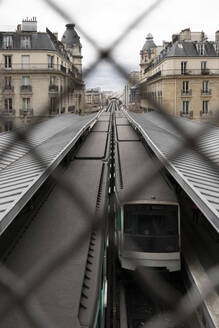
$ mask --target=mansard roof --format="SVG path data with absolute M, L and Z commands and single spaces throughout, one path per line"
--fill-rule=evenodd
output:
M 146 38 L 146 41 L 142 49 L 142 51 L 146 51 L 146 50 L 148 51 L 149 49 L 156 48 L 156 44 L 154 43 L 152 34 L 150 33 L 149 33 Z
M 66 30 L 63 35 L 62 40 L 62 42 L 66 44 L 66 48 L 72 49 L 75 45 L 81 47 L 80 38 L 75 30 L 75 25 L 73 24 L 67 24 L 66 26 Z

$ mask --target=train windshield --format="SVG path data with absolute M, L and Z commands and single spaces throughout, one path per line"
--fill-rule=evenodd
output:
M 156 235 L 156 236 L 169 235 L 174 235 L 178 234 L 178 207 L 175 205 L 171 205 L 139 204 L 128 204 L 124 206 L 124 232 L 134 234 L 151 236 Z
M 175 251 L 179 249 L 178 236 L 178 206 L 174 205 L 146 204 L 128 204 L 124 206 L 124 243 L 125 248 L 135 251 L 152 251 L 156 252 L 169 251 Z

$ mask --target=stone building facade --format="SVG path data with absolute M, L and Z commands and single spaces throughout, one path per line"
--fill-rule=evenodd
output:
M 126 108 L 130 108 L 130 110 L 132 106 L 135 106 L 135 100 L 136 96 L 137 84 L 139 83 L 140 77 L 140 72 L 138 71 L 133 71 L 129 73 L 128 78 L 128 82 L 125 86 L 124 91 L 124 97 L 123 101 Z
M 82 80 L 82 60 L 80 39 L 75 30 L 73 24 L 66 25 L 66 30 L 62 38 L 62 42 L 59 41 L 56 34 L 47 29 L 45 33 L 37 32 L 37 22 L 35 16 L 34 18 L 25 20 L 18 27 L 16 32 L 0 32 L 0 114 L 2 118 L 0 125 L 0 130 L 3 131 L 25 124 L 33 123 L 37 120 L 43 120 L 63 113 L 72 112 L 81 112 L 84 108 L 84 84 Z
M 185 29 L 178 34 L 172 35 L 172 42 L 164 42 L 163 46 L 157 47 L 153 41 L 152 35 L 149 35 L 143 48 L 140 53 L 141 59 L 140 63 L 141 71 L 141 80 L 139 84 L 140 99 L 135 101 L 142 111 L 154 110 L 144 97 L 148 94 L 159 103 L 163 104 L 169 113 L 176 115 L 198 120 L 209 119 L 218 108 L 219 102 L 219 30 L 215 35 L 215 41 L 209 41 L 203 32 L 193 32 L 189 29 Z
M 103 96 L 101 92 L 100 88 L 87 88 L 85 92 L 85 104 L 86 110 L 87 112 L 92 111 L 99 110 L 103 105 Z

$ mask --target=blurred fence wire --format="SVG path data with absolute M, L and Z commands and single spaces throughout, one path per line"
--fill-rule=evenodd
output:
M 0 284 L 4 290 L 6 290 L 9 296 L 8 301 L 0 308 L 0 314 L 1 322 L 16 306 L 20 309 L 33 327 L 55 327 L 54 323 L 51 323 L 42 310 L 34 297 L 34 293 L 41 285 L 46 280 L 76 252 L 80 245 L 86 237 L 91 228 L 97 230 L 99 219 L 93 216 L 87 225 L 86 230 L 75 239 L 63 246 L 51 256 L 34 267 L 29 273 L 24 281 L 15 275 L 2 265 L 0 268 Z M 41 0 L 45 3 L 58 15 L 68 22 L 74 22 L 78 31 L 98 52 L 98 56 L 83 74 L 84 78 L 92 73 L 102 60 L 107 60 L 119 72 L 121 76 L 127 80 L 129 79 L 129 72 L 115 60 L 112 56 L 114 50 L 121 41 L 128 37 L 130 31 L 150 15 L 155 10 L 159 10 L 159 6 L 165 1 L 161 0 L 155 0 L 151 6 L 145 8 L 138 17 L 134 18 L 132 22 L 128 25 L 115 41 L 104 49 L 101 48 L 92 36 L 85 32 L 77 21 L 61 4 L 50 0 Z M 136 181 L 135 185 L 128 193 L 126 197 L 138 191 L 153 180 L 158 172 L 162 169 L 163 165 L 168 165 L 168 161 L 170 161 L 189 149 L 195 150 L 199 153 L 203 160 L 216 170 L 219 171 L 218 163 L 210 158 L 200 147 L 198 143 L 199 137 L 208 134 L 211 129 L 211 125 L 203 125 L 203 129 L 192 137 L 174 120 L 168 115 L 165 107 L 158 103 L 140 89 L 140 97 L 144 98 L 155 108 L 159 111 L 163 119 L 176 128 L 181 135 L 182 141 L 181 148 L 169 155 L 166 163 L 161 164 L 157 170 L 153 170 L 153 174 L 148 178 L 141 177 L 141 181 Z M 171 327 L 175 327 L 187 320 L 191 313 L 195 311 L 202 301 L 192 288 L 189 294 L 193 293 L 196 300 L 192 305 L 188 306 L 188 294 L 176 304 L 172 304 L 172 309 L 169 315 L 173 318 Z M 40 163 L 41 166 L 46 168 L 47 164 L 42 156 L 37 152 L 29 139 L 29 133 L 33 127 L 30 126 L 23 130 L 19 129 L 15 130 L 15 137 L 1 152 L 1 157 L 4 157 L 10 150 L 16 142 L 21 142 L 29 147 L 36 162 Z M 150 285 L 156 295 L 168 302 L 170 301 L 170 295 L 175 295 L 175 292 L 170 285 L 163 288 L 158 288 L 164 284 L 161 277 L 157 275 L 144 276 L 137 272 L 135 278 L 140 278 L 145 286 Z M 57 171 L 52 173 L 52 179 L 63 189 L 67 196 L 74 199 L 80 204 L 86 216 L 90 217 L 91 211 L 83 196 L 63 179 L 62 175 Z M 205 287 L 205 297 L 219 284 L 218 267 L 214 267 L 209 273 L 212 279 L 211 285 Z M 161 317 L 157 316 L 143 327 L 170 327 L 169 323 L 164 323 Z M 212 119 L 212 123 L 219 121 L 219 110 Z M 41 114 L 49 112 L 46 104 Z M 64 97 L 68 97 L 68 87 L 64 91 Z M 2 122 L 7 122 L 3 115 L 0 118 Z M 167 294 L 163 294 L 163 290 L 167 290 Z

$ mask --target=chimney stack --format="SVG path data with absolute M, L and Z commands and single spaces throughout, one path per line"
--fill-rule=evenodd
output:
M 29 19 L 27 16 L 27 18 L 22 20 L 21 30 L 25 32 L 37 32 L 37 20 L 35 16 Z

